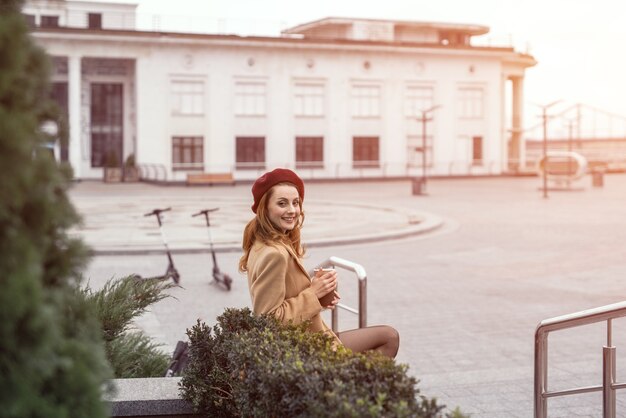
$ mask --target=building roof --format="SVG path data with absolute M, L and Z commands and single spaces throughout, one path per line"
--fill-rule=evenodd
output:
M 283 30 L 282 33 L 288 35 L 301 35 L 306 36 L 320 29 L 341 26 L 350 26 L 361 23 L 370 24 L 380 24 L 391 25 L 396 29 L 400 28 L 419 29 L 425 29 L 449 32 L 454 32 L 461 33 L 472 36 L 485 34 L 489 32 L 489 27 L 481 25 L 437 22 L 417 21 L 391 20 L 370 19 L 331 17 L 325 18 L 305 23 Z

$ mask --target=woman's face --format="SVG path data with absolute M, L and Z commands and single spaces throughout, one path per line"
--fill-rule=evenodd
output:
M 300 198 L 297 189 L 293 186 L 283 184 L 274 186 L 271 190 L 270 197 L 268 201 L 268 216 L 273 225 L 278 229 L 284 232 L 292 230 L 297 224 L 301 212 L 300 205 Z

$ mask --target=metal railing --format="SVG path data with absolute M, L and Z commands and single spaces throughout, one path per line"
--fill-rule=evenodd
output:
M 269 164 L 263 163 L 239 163 L 235 165 L 225 164 L 204 164 L 203 173 L 215 173 L 232 172 L 236 181 L 253 181 L 268 170 L 278 166 L 295 170 L 305 179 L 330 180 L 374 180 L 388 178 L 414 178 L 423 176 L 423 170 L 420 165 L 404 162 L 380 162 L 379 167 L 356 167 L 350 162 L 326 162 L 321 166 L 312 167 L 291 162 L 277 163 Z M 429 165 L 426 173 L 428 177 L 467 176 L 496 176 L 504 173 L 537 174 L 537 162 L 534 158 L 525 160 L 523 167 L 519 167 L 520 161 L 511 159 L 506 162 L 491 160 L 471 161 L 459 160 L 443 162 Z M 184 182 L 187 171 L 183 170 L 176 170 L 172 171 L 172 167 L 165 164 L 149 163 L 138 164 L 141 180 L 159 182 Z M 606 160 L 606 170 L 611 171 L 626 171 L 626 153 L 623 160 Z M 594 162 L 588 159 L 590 166 Z
M 150 182 L 150 181 L 161 182 L 166 182 L 168 177 L 167 176 L 167 170 L 164 164 L 157 164 L 144 163 L 138 164 L 139 174 L 140 180 Z
M 549 398 L 601 391 L 603 395 L 603 418 L 615 418 L 616 410 L 616 390 L 626 388 L 626 383 L 616 383 L 616 361 L 615 357 L 616 349 L 612 344 L 612 319 L 626 317 L 626 301 L 617 303 L 544 320 L 538 324 L 535 334 L 534 393 L 534 418 L 543 418 L 547 417 L 547 402 Z M 596 323 L 607 321 L 607 344 L 603 348 L 603 378 L 602 385 L 581 387 L 557 391 L 548 391 L 548 334 L 554 331 Z
M 286 161 L 279 162 L 277 161 L 270 164 L 265 162 L 257 163 L 238 163 L 229 166 L 224 164 L 204 165 L 204 172 L 220 172 L 229 171 L 235 173 L 236 180 L 254 180 L 267 171 L 275 167 L 281 167 L 293 169 L 307 179 L 370 179 L 393 178 L 410 178 L 423 175 L 423 169 L 420 163 L 413 162 L 404 162 L 382 161 L 368 165 L 355 165 L 351 161 L 337 162 L 325 161 L 306 164 L 300 162 Z M 438 163 L 428 163 L 426 174 L 430 177 L 498 175 L 507 170 L 506 163 L 494 160 L 478 160 L 474 161 L 462 160 L 456 160 Z M 530 170 L 537 172 L 534 161 Z M 516 163 L 518 161 L 507 161 Z
M 355 273 L 358 280 L 358 309 L 353 308 L 339 303 L 336 309 L 332 310 L 331 316 L 332 328 L 333 332 L 338 332 L 338 308 L 343 309 L 358 315 L 359 319 L 359 328 L 367 327 L 367 274 L 365 270 L 361 265 L 338 257 L 332 256 L 314 268 L 334 268 L 338 267 Z M 311 270 L 308 275 L 312 276 L 315 274 Z

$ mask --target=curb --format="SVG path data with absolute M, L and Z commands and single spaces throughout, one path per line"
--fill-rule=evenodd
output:
M 421 235 L 435 231 L 444 225 L 444 220 L 440 217 L 428 213 L 419 224 L 394 233 L 386 233 L 354 236 L 343 239 L 327 239 L 311 240 L 304 247 L 311 248 L 315 248 L 355 244 L 372 243 L 406 238 Z M 165 254 L 165 248 L 153 248 L 139 247 L 137 248 L 126 248 L 98 249 L 92 248 L 91 255 L 102 256 L 146 255 L 157 254 Z M 170 248 L 170 254 L 201 254 L 210 253 L 208 246 L 192 246 L 188 247 Z M 236 245 L 214 245 L 214 251 L 217 253 L 240 252 L 242 247 L 238 244 Z

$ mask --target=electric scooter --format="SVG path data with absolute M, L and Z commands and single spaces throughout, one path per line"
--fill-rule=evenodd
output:
M 210 230 L 211 228 L 209 214 L 211 212 L 217 211 L 220 208 L 215 208 L 211 209 L 206 209 L 192 215 L 193 218 L 200 215 L 204 215 L 208 231 L 210 247 L 213 262 L 213 266 L 212 275 L 215 282 L 224 286 L 226 290 L 230 291 L 232 282 L 232 278 L 227 274 L 221 272 L 218 266 L 214 249 Z
M 163 277 L 164 281 L 170 278 L 177 284 L 178 284 L 180 280 L 180 275 L 176 269 L 166 240 L 165 234 L 162 227 L 162 222 L 161 213 L 163 212 L 170 211 L 172 207 L 164 209 L 155 209 L 151 212 L 143 215 L 146 216 L 156 216 L 158 224 L 163 243 L 165 247 L 168 260 L 168 264 L 167 269 Z

